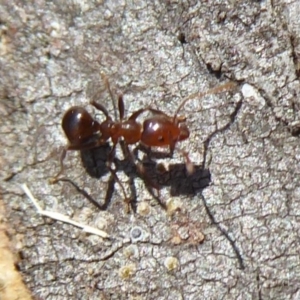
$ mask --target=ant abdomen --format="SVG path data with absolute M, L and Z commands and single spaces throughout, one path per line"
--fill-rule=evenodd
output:
M 78 106 L 75 106 L 68 109 L 64 115 L 62 121 L 62 127 L 69 141 L 72 146 L 77 146 L 85 144 L 91 141 L 95 136 L 99 137 L 100 129 L 100 124 L 92 118 L 90 114 L 83 108 Z

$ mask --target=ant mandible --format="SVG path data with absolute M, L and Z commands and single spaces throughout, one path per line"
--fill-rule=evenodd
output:
M 126 196 L 125 190 L 116 173 L 111 167 L 116 146 L 120 140 L 124 141 L 128 153 L 130 153 L 128 146 L 139 142 L 144 145 L 150 147 L 169 147 L 171 157 L 173 153 L 177 142 L 182 141 L 188 138 L 190 133 L 186 123 L 186 118 L 177 115 L 187 101 L 194 98 L 212 94 L 220 93 L 231 89 L 236 85 L 232 81 L 222 85 L 202 93 L 196 93 L 185 98 L 181 103 L 175 112 L 174 116 L 169 116 L 163 112 L 149 107 L 140 109 L 136 111 L 128 118 L 124 120 L 124 103 L 122 95 L 118 97 L 118 101 L 119 121 L 113 121 L 107 110 L 103 105 L 93 100 L 89 103 L 105 115 L 106 119 L 101 123 L 94 119 L 84 108 L 77 106 L 69 108 L 64 115 L 62 121 L 62 128 L 69 142 L 62 152 L 60 162 L 60 172 L 50 181 L 53 183 L 57 182 L 60 175 L 64 169 L 63 163 L 67 151 L 72 150 L 82 150 L 95 148 L 105 144 L 111 138 L 113 146 L 110 152 L 107 165 L 110 171 L 122 189 L 127 206 L 131 201 Z M 145 174 L 143 166 L 140 163 L 136 164 L 138 172 L 154 187 L 158 189 Z M 137 121 L 137 118 L 146 111 L 150 111 L 154 116 L 146 118 L 142 124 Z M 102 74 L 105 83 L 114 104 L 114 98 L 110 88 L 109 82 L 106 76 Z M 187 154 L 184 153 L 187 169 L 192 172 L 191 164 Z

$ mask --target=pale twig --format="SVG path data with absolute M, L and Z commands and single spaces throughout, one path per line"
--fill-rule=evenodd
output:
M 28 197 L 32 202 L 36 209 L 38 214 L 51 218 L 55 220 L 70 224 L 72 225 L 80 228 L 85 232 L 92 234 L 97 235 L 103 238 L 109 238 L 109 236 L 106 232 L 84 224 L 82 224 L 71 219 L 67 216 L 57 212 L 43 210 L 36 199 L 34 197 L 29 189 L 26 184 L 21 184 L 20 186 Z

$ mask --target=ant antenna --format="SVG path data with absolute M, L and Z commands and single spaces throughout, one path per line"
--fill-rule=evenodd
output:
M 173 119 L 173 123 L 175 123 L 177 116 L 177 115 L 182 108 L 186 103 L 188 101 L 196 97 L 201 98 L 207 95 L 210 95 L 219 93 L 230 90 L 237 86 L 237 85 L 235 82 L 231 81 L 224 84 L 208 90 L 204 92 L 198 92 L 191 95 L 185 98 L 178 107 L 176 111 L 175 112 Z
M 105 73 L 106 72 L 101 72 L 100 74 L 102 78 L 102 79 L 104 82 L 107 89 L 112 100 L 114 111 L 115 119 L 117 119 L 117 107 L 115 99 L 111 90 L 109 81 Z

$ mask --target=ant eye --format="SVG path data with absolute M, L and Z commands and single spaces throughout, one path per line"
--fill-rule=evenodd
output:
M 158 139 L 159 142 L 163 142 L 164 140 L 163 136 L 159 136 Z

